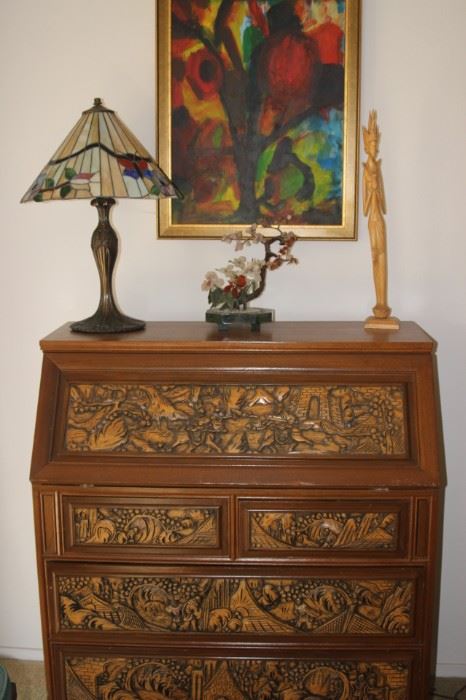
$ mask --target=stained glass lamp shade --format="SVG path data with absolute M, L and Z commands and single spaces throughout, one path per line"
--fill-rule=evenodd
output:
M 180 193 L 143 146 L 121 121 L 113 111 L 104 107 L 100 99 L 96 98 L 91 109 L 84 111 L 80 119 L 23 197 L 21 202 L 41 202 L 59 200 L 91 199 L 91 204 L 98 209 L 99 223 L 92 236 L 91 245 L 100 276 L 100 301 L 96 312 L 87 319 L 71 324 L 71 330 L 90 333 L 109 333 L 133 331 L 144 328 L 145 322 L 123 315 L 118 308 L 113 295 L 112 277 L 118 250 L 118 239 L 109 222 L 109 212 L 116 198 L 149 198 L 180 197 Z

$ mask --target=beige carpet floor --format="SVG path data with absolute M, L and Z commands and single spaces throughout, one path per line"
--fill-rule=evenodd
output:
M 16 684 L 18 700 L 47 700 L 45 685 L 43 664 L 40 662 L 30 662 L 6 659 L 0 658 L 0 664 L 6 669 L 11 681 Z M 435 693 L 431 696 L 432 700 L 444 700 L 445 698 L 455 700 L 466 700 L 466 679 L 462 679 L 444 678 L 445 679 L 437 679 Z
M 24 661 L 13 660 L 0 658 L 0 663 L 6 670 L 11 681 L 16 684 L 17 696 L 17 700 L 47 700 L 47 695 L 45 687 L 44 667 L 42 662 Z

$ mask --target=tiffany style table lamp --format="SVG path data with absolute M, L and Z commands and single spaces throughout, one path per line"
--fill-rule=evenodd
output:
M 115 198 L 157 198 L 181 196 L 180 192 L 162 171 L 148 152 L 120 120 L 113 111 L 104 107 L 100 98 L 96 98 L 91 109 L 84 111 L 80 119 L 23 197 L 21 202 L 58 200 L 91 199 L 91 204 L 97 208 L 99 220 L 92 237 L 91 244 L 100 277 L 100 300 L 97 310 L 91 317 L 71 324 L 71 330 L 86 333 L 111 333 L 133 331 L 144 328 L 145 323 L 122 314 L 114 300 L 112 278 L 118 251 L 118 239 L 110 224 L 109 217 L 110 208 L 115 204 Z

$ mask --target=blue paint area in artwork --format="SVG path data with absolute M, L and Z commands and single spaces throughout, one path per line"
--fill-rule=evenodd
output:
M 329 198 L 341 199 L 342 193 L 343 151 L 343 116 L 341 110 L 331 109 L 326 116 L 319 115 L 314 115 L 306 121 L 306 126 L 314 137 L 313 159 L 323 170 L 331 172 L 332 176 L 332 183 L 328 194 Z

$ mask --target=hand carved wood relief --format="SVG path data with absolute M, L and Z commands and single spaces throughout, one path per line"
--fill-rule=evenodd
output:
M 398 547 L 399 516 L 398 512 L 357 513 L 306 511 L 249 511 L 249 545 L 251 549 L 279 549 L 283 550 L 298 549 L 337 549 L 360 550 L 394 550 Z
M 240 578 L 133 576 L 78 576 L 58 575 L 57 580 L 61 630 L 141 631 L 170 632 L 273 634 L 409 635 L 413 628 L 414 581 L 410 580 L 376 579 L 326 579 L 311 577 L 278 579 L 272 578 Z
M 200 508 L 172 506 L 166 507 L 161 506 L 131 507 L 120 506 L 100 507 L 90 507 L 75 505 L 72 508 L 72 517 L 74 529 L 74 543 L 78 545 L 114 545 L 172 547 L 214 547 L 219 543 L 219 507 Z
M 65 446 L 69 452 L 127 452 L 214 455 L 299 454 L 343 456 L 359 455 L 386 456 L 406 456 L 408 449 L 406 430 L 406 396 L 402 385 L 263 385 L 169 385 L 112 383 L 108 384 L 71 384 L 66 423 Z
M 405 662 L 366 662 L 293 659 L 289 660 L 237 659 L 222 660 L 208 659 L 142 658 L 113 658 L 70 657 L 65 659 L 67 700 L 140 700 L 170 698 L 178 700 L 318 700 L 408 700 L 409 668 Z
M 435 662 L 439 529 L 444 477 L 437 405 L 434 341 L 413 323 L 402 323 L 399 332 L 366 332 L 361 323 L 274 322 L 257 335 L 246 329 L 232 329 L 225 335 L 209 324 L 148 323 L 144 333 L 78 337 L 65 326 L 41 342 L 45 353 L 31 473 L 33 484 L 47 692 L 50 700 L 422 700 L 429 696 L 430 670 Z M 268 2 L 279 11 L 303 4 L 316 12 L 328 2 L 300 3 Z M 187 11 L 221 2 L 176 2 Z M 239 22 L 243 2 L 221 3 L 234 9 Z M 273 11 L 272 33 L 280 29 Z

